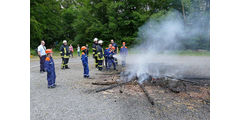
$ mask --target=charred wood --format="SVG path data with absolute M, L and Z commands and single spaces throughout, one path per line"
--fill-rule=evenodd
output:
M 108 85 L 117 84 L 117 82 L 115 81 L 108 81 L 106 82 L 92 82 L 93 85 Z
M 142 84 L 138 83 L 138 84 L 141 88 L 145 94 L 149 102 L 153 105 L 154 105 L 154 101 L 153 100 L 149 95 L 149 94 L 145 88 Z
M 134 80 L 130 80 L 132 81 L 129 81 L 117 84 L 112 85 L 108 87 L 101 89 L 95 91 L 98 92 L 99 92 L 107 90 L 112 89 L 116 87 L 121 86 L 128 83 L 132 82 Z

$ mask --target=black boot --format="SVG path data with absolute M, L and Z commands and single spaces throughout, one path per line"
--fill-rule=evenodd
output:
M 67 66 L 65 66 L 65 69 L 71 69 Z

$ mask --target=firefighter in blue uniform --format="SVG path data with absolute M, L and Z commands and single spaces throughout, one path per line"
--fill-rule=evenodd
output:
M 104 53 L 104 51 L 102 45 L 103 41 L 101 40 L 98 41 L 97 50 L 96 49 L 97 53 L 97 57 L 98 65 L 98 70 L 102 71 L 103 67 Z
M 114 70 L 118 71 L 116 68 L 116 63 L 115 63 L 113 55 L 115 54 L 114 49 L 115 51 L 115 47 L 113 46 L 112 46 L 109 52 L 108 57 L 108 66 L 107 70 L 109 70 L 111 67 L 113 63 Z
M 54 62 L 52 57 L 52 53 L 53 53 L 51 49 L 48 49 L 46 50 L 47 56 L 45 60 L 44 67 L 45 65 L 45 70 L 47 73 L 48 88 L 54 88 L 56 87 L 55 80 L 56 80 L 55 67 Z
M 88 62 L 87 49 L 85 46 L 82 46 L 81 51 L 82 49 L 82 54 L 81 58 L 84 70 L 84 78 L 89 78 L 89 71 Z
M 93 57 L 95 61 L 95 66 L 97 69 L 98 65 L 97 56 L 97 51 L 96 53 L 98 42 L 98 38 L 94 38 L 94 42 L 92 46 L 93 53 Z
M 123 42 L 123 45 L 120 49 L 120 55 L 122 58 L 122 66 L 125 67 L 126 65 L 126 57 L 128 54 L 128 50 L 126 46 L 125 47 L 125 42 Z
M 71 69 L 68 67 L 69 55 L 70 55 L 69 48 L 67 44 L 67 41 L 65 40 L 64 39 L 63 44 L 60 48 L 60 52 L 62 60 L 61 70 L 62 69 Z

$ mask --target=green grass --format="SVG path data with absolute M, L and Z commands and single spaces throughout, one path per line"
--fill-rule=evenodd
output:
M 34 49 L 30 49 L 30 55 L 35 56 L 37 56 L 37 54 L 35 50 Z

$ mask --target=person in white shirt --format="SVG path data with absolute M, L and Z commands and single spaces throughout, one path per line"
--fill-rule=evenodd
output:
M 40 73 L 41 73 L 45 72 L 44 67 L 44 63 L 46 58 L 46 54 L 45 50 L 46 52 L 45 42 L 42 40 L 40 45 L 38 47 L 38 54 L 40 58 Z

